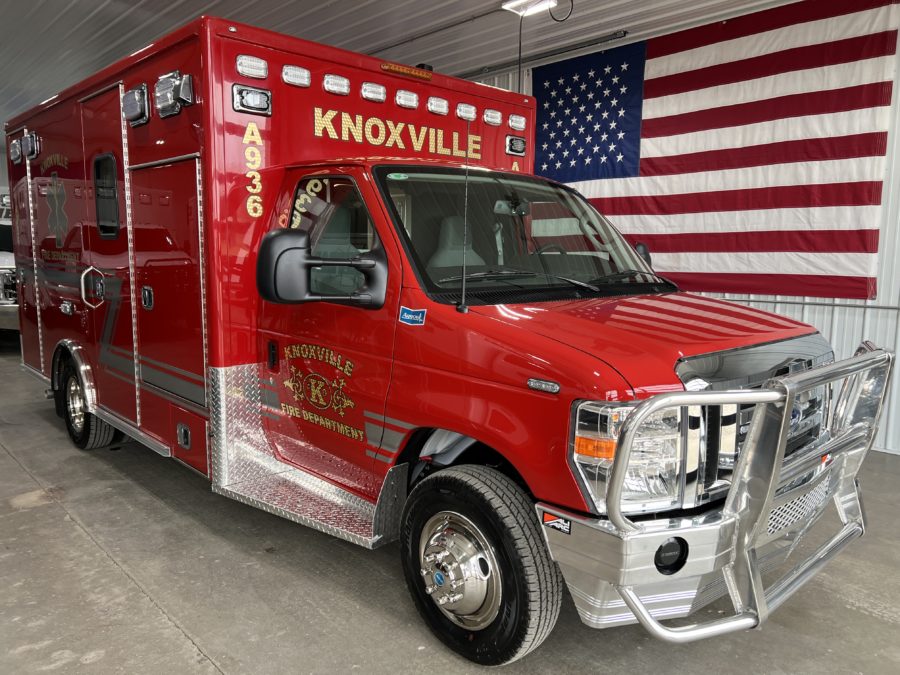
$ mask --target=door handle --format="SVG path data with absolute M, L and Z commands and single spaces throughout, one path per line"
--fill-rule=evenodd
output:
M 60 310 L 64 315 L 69 316 L 74 315 L 74 306 L 72 302 L 68 300 L 63 300 L 60 305 Z
M 154 295 L 152 287 L 148 286 L 141 287 L 141 300 L 143 308 L 147 310 L 152 310 L 154 303 Z
M 102 294 L 102 273 L 94 267 L 90 266 L 84 270 L 80 277 L 80 290 L 82 302 L 89 308 L 96 309 L 103 303 Z M 100 287 L 101 295 L 100 302 L 94 304 L 88 299 L 86 285 L 87 276 L 93 272 L 95 272 L 101 276 L 101 283 Z

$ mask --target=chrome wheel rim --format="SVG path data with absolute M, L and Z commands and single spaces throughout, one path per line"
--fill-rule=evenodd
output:
M 67 411 L 71 426 L 76 433 L 81 433 L 84 427 L 85 419 L 85 406 L 83 390 L 81 385 L 77 377 L 71 376 L 68 381 L 66 389 L 66 393 Z
M 502 596 L 502 578 L 495 551 L 486 537 L 472 521 L 458 513 L 443 511 L 436 514 L 425 523 L 420 537 L 419 548 L 420 573 L 425 584 L 425 591 L 443 614 L 456 624 L 470 630 L 480 630 L 490 625 L 499 613 Z

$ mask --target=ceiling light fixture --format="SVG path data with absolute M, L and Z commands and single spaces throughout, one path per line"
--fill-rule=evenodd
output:
M 512 12 L 522 17 L 533 15 L 545 10 L 549 10 L 554 8 L 558 5 L 558 0 L 506 0 L 501 4 L 501 9 Z

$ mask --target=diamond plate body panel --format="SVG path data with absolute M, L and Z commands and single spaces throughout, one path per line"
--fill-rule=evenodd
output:
M 395 467 L 385 484 L 377 505 L 311 474 L 281 461 L 267 440 L 263 423 L 263 401 L 260 381 L 265 377 L 261 363 L 209 369 L 211 440 L 211 474 L 213 491 L 285 518 L 372 549 L 391 540 L 396 521 L 394 514 L 402 503 L 397 492 L 406 485 L 400 474 L 405 475 L 405 467 Z

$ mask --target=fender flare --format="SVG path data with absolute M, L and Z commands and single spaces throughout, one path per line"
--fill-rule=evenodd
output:
M 91 366 L 88 361 L 86 352 L 80 344 L 70 339 L 63 339 L 57 343 L 53 355 L 51 373 L 51 386 L 54 391 L 58 391 L 61 385 L 59 381 L 60 367 L 64 355 L 68 355 L 75 365 L 76 370 L 81 378 L 84 391 L 86 407 L 88 412 L 94 414 L 96 407 L 96 386 Z
M 433 431 L 422 446 L 418 456 L 419 461 L 414 468 L 410 477 L 411 482 L 416 482 L 429 459 L 433 463 L 443 466 L 449 466 L 467 449 L 479 442 L 478 439 L 445 429 L 438 428 Z

